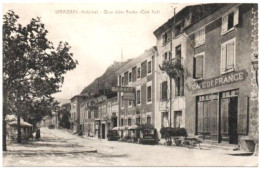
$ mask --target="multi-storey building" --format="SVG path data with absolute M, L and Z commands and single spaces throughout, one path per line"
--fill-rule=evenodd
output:
M 252 97 L 256 97 L 252 91 L 255 91 L 251 83 L 257 79 L 251 80 L 255 73 L 252 68 L 251 59 L 252 55 L 258 55 L 256 47 L 252 47 L 252 42 L 257 41 L 254 35 L 257 30 L 255 26 L 257 5 L 253 4 L 207 4 L 186 7 L 154 32 L 157 38 L 158 62 L 162 64 L 163 59 L 181 58 L 184 69 L 183 80 L 181 77 L 179 83 L 173 83 L 172 88 L 178 89 L 173 92 L 171 104 L 173 108 L 171 119 L 173 119 L 173 123 L 172 127 L 185 127 L 190 135 L 203 135 L 208 140 L 219 143 L 238 144 L 241 139 L 249 140 L 253 137 L 258 137 L 258 124 L 254 122 L 258 117 L 258 111 L 254 108 L 250 108 L 253 101 Z M 161 83 L 161 93 L 163 93 L 165 87 L 162 83 L 168 78 L 160 72 L 157 87 L 158 89 Z M 164 127 L 164 119 L 169 116 L 162 114 L 160 121 Z M 185 97 L 179 98 L 178 99 L 179 94 Z M 159 105 L 159 112 L 161 108 Z M 182 120 L 180 123 L 178 119 Z
M 155 73 L 155 59 L 157 54 L 156 47 L 152 47 L 151 49 L 145 51 L 143 54 L 127 63 L 122 68 L 117 71 L 118 77 L 118 86 L 129 87 L 135 88 L 135 93 L 121 93 L 121 96 L 118 97 L 120 105 L 119 104 L 120 110 L 118 118 L 118 123 L 121 129 L 126 129 L 134 125 L 147 124 L 154 125 L 155 117 Z M 127 129 L 121 132 L 121 137 L 123 134 L 127 134 Z

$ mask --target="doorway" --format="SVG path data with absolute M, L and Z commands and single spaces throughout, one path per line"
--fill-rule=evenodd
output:
M 230 98 L 229 109 L 229 143 L 232 144 L 238 144 L 238 139 L 237 128 L 237 124 L 238 108 L 238 97 L 232 97 Z
M 102 139 L 105 139 L 105 124 L 102 124 Z

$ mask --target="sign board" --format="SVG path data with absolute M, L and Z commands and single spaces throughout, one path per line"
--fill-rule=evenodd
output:
M 135 101 L 135 93 L 124 93 L 123 96 L 123 100 L 126 100 Z
M 110 89 L 114 92 L 118 92 L 133 93 L 135 90 L 135 88 L 131 87 L 124 87 L 118 86 L 114 86 Z
M 192 84 L 192 88 L 194 92 L 195 91 L 203 89 L 207 89 L 215 87 L 220 86 L 237 82 L 244 81 L 248 75 L 248 73 L 244 70 L 240 70 L 242 71 L 233 72 L 223 75 L 209 79 L 204 80 L 199 82 L 195 82 Z

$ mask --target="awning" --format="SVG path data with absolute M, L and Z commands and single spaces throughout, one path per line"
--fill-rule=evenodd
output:
M 131 126 L 127 129 L 132 130 L 137 129 L 139 127 L 137 125 L 133 125 Z
M 118 130 L 118 127 L 115 127 L 111 130 Z
M 31 127 L 33 126 L 29 123 L 21 121 L 20 124 L 21 127 Z M 14 122 L 9 123 L 10 126 L 17 127 L 18 126 L 18 122 L 16 121 L 12 121 Z

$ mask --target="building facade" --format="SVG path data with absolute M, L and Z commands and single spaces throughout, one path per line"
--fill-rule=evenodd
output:
M 118 77 L 118 86 L 125 87 L 130 87 L 134 89 L 132 93 L 127 93 L 121 92 L 121 94 L 118 98 L 119 102 L 120 112 L 118 118 L 118 126 L 122 129 L 120 134 L 121 136 L 129 134 L 127 129 L 133 126 L 143 124 L 150 124 L 154 126 L 155 122 L 155 70 L 154 68 L 156 64 L 155 59 L 157 55 L 156 47 L 152 47 L 151 49 L 147 50 L 141 55 L 139 57 L 135 58 L 126 64 L 120 69 L 117 71 Z

